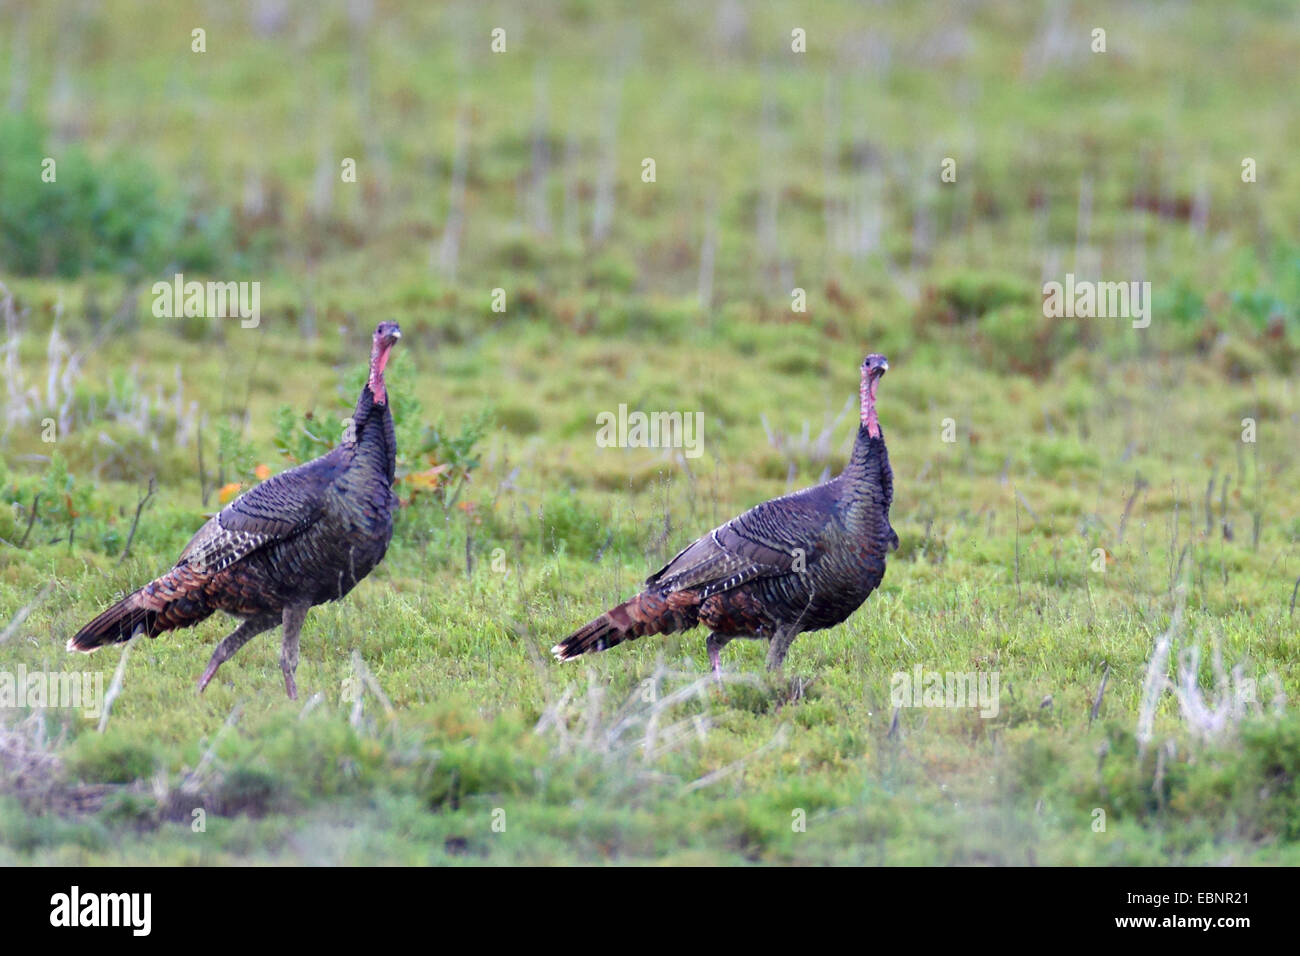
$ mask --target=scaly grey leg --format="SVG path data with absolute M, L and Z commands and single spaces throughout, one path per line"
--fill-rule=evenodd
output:
M 246 619 L 216 647 L 198 684 L 198 691 L 202 693 L 221 665 L 232 656 L 253 637 L 279 624 L 278 617 L 270 613 Z
M 295 674 L 299 659 L 299 640 L 300 632 L 308 607 L 286 607 L 283 612 L 283 638 L 280 659 L 280 664 L 284 678 L 286 691 L 289 699 L 297 700 Z
M 723 684 L 720 674 L 720 651 L 732 638 L 724 637 L 714 633 L 710 633 L 706 641 L 706 647 L 708 651 L 712 673 L 719 686 Z
M 789 649 L 796 635 L 794 629 L 786 628 L 776 630 L 770 640 L 767 661 L 769 671 L 780 671 Z

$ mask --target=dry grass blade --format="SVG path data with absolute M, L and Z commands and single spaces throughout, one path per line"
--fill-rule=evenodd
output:
M 1182 631 L 1186 588 L 1179 587 L 1178 600 L 1169 628 L 1157 638 L 1152 657 L 1148 664 L 1139 711 L 1137 735 L 1141 752 L 1145 752 L 1154 739 L 1155 712 L 1165 692 L 1170 691 L 1177 701 L 1181 720 L 1195 738 L 1204 743 L 1220 743 L 1234 736 L 1245 717 L 1262 712 L 1254 679 L 1245 677 L 1242 665 L 1238 664 L 1229 672 L 1224 667 L 1221 649 L 1216 641 L 1213 645 L 1211 660 L 1212 684 L 1207 688 L 1203 687 L 1200 675 L 1202 649 L 1198 644 L 1182 647 L 1178 653 L 1172 679 L 1169 674 L 1172 644 Z M 1274 710 L 1280 713 L 1284 702 L 1274 697 Z
M 130 650 L 138 639 L 138 635 L 132 637 L 122 649 L 118 664 L 103 703 L 103 709 L 97 729 L 98 733 L 103 733 L 107 726 L 112 705 L 121 693 L 123 688 L 124 675 Z
M 788 738 L 789 724 L 782 724 L 770 740 L 748 755 L 691 782 L 683 788 L 683 793 L 688 793 L 711 785 L 742 769 L 751 761 L 769 751 L 785 746 Z
M 242 715 L 242 704 L 236 704 L 207 748 L 193 771 L 188 774 L 181 784 L 179 789 L 182 794 L 190 795 L 199 792 L 208 781 L 212 767 L 215 762 L 216 747 L 227 731 L 235 726 Z
M 354 728 L 360 729 L 363 723 L 364 709 L 364 694 L 367 689 L 375 696 L 387 717 L 394 717 L 395 711 L 390 700 L 384 692 L 378 682 L 362 660 L 359 650 L 353 649 L 351 661 L 353 670 L 354 692 L 350 722 Z
M 586 694 L 578 698 L 570 687 L 552 704 L 546 708 L 535 726 L 535 733 L 554 735 L 559 753 L 584 751 L 610 758 L 628 759 L 637 754 L 642 765 L 649 764 L 693 739 L 702 741 L 710 728 L 708 716 L 697 713 L 678 719 L 669 719 L 676 709 L 693 699 L 706 704 L 714 678 L 670 670 L 660 659 L 651 675 L 610 712 L 606 688 L 592 675 Z M 761 683 L 751 676 L 723 674 L 724 681 L 761 687 Z M 664 691 L 669 684 L 678 684 L 673 690 Z
M 1148 663 L 1139 708 L 1137 735 L 1140 749 L 1144 751 L 1151 741 L 1154 733 L 1155 711 L 1164 692 L 1168 686 L 1168 663 L 1173 639 L 1181 630 L 1186 592 L 1184 588 L 1178 588 L 1177 601 L 1169 627 L 1157 637 L 1152 656 Z
M 20 608 L 0 635 L 0 644 L 3 644 L 13 637 L 30 614 L 46 597 L 53 588 L 53 583 L 47 583 L 32 601 Z
M 1110 665 L 1106 663 L 1101 681 L 1090 712 L 1089 721 L 1090 724 L 1096 720 L 1102 703 L 1110 672 Z

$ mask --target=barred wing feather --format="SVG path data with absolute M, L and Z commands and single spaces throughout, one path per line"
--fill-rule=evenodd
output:
M 180 560 L 195 568 L 215 573 L 237 562 L 269 544 L 289 539 L 303 532 L 318 520 L 325 506 L 329 486 L 347 466 L 341 447 L 321 458 L 269 478 L 237 498 L 199 529 L 181 554 Z

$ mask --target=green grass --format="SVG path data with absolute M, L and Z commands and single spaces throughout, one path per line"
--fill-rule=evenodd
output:
M 227 619 L 132 644 L 106 729 L 67 709 L 0 708 L 0 861 L 23 863 L 576 863 L 1200 864 L 1300 862 L 1300 726 L 1290 704 L 1300 691 L 1292 594 L 1300 567 L 1300 399 L 1293 383 L 1300 347 L 1295 121 L 1284 81 L 1300 45 L 1283 5 L 1165 16 L 1122 2 L 1070 8 L 1083 53 L 1034 66 L 1049 14 L 1002 1 L 973 6 L 948 28 L 903 7 L 763 5 L 737 39 L 687 3 L 638 19 L 577 1 L 528 18 L 506 6 L 413 6 L 356 32 L 342 10 L 260 31 L 243 15 L 153 10 L 130 4 L 80 22 L 60 47 L 53 16 L 27 14 L 28 109 L 51 131 L 38 153 L 71 139 L 97 164 L 125 155 L 157 177 L 163 222 L 201 214 L 230 228 L 187 227 L 173 262 L 3 263 L 25 415 L 0 425 L 0 629 L 29 609 L 0 648 L 0 672 L 90 670 L 110 685 L 122 649 L 70 657 L 65 640 L 110 601 L 168 568 L 225 486 L 313 453 L 355 401 L 368 330 L 383 317 L 403 324 L 388 376 L 399 433 L 402 510 L 387 560 L 343 602 L 313 609 L 304 628 L 298 704 L 283 698 L 276 633 L 249 643 L 201 697 L 193 687 Z M 710 685 L 703 632 L 642 640 L 563 666 L 548 657 L 554 641 L 622 598 L 686 542 L 753 504 L 839 470 L 852 440 L 858 362 L 868 350 L 890 356 L 879 404 L 897 479 L 893 523 L 902 539 L 881 587 L 845 625 L 796 640 L 783 679 L 767 676 L 756 641 L 725 648 L 726 690 Z M 1137 247 L 1156 298 L 1150 330 L 1119 320 L 1047 320 L 1037 307 L 1045 262 L 1074 267 L 1081 181 L 1092 191 L 1090 235 L 1104 277 L 1128 278 Z M 1202 740 L 1170 692 L 1159 698 L 1149 745 L 1136 738 L 1149 659 L 1181 601 L 1172 654 L 1200 645 L 1199 688 L 1216 693 L 1211 648 L 1255 690 L 1221 736 Z M 196 260 L 213 264 L 204 277 L 262 281 L 262 325 L 152 318 L 148 284 Z M 702 457 L 596 446 L 597 415 L 619 406 L 705 413 Z M 999 675 L 999 712 L 890 706 L 893 674 L 924 670 Z M 455 273 L 438 268 L 462 101 L 469 117 L 464 227 Z M 593 241 L 611 85 L 620 91 L 610 234 Z M 828 222 L 875 189 L 880 244 L 858 251 Z M 470 475 L 450 506 L 405 478 L 451 461 Z M 46 392 L 54 327 L 81 360 L 52 404 Z M 82 107 L 69 106 L 37 52 L 65 58 Z M 700 303 L 700 257 L 711 229 L 717 243 L 711 297 Z M 1205 229 L 1176 211 L 1201 194 L 1209 209 Z M 1109 30 L 1106 58 L 1085 52 L 1094 21 Z M 810 31 L 806 58 L 787 55 L 790 26 Z M 6 144 L 4 175 L 41 161 Z M 209 53 L 188 53 L 189 30 L 207 20 Z M 340 156 L 359 157 L 360 183 L 337 182 Z M 940 189 L 939 159 L 957 156 L 959 183 Z M 489 54 L 488 32 L 507 26 L 511 53 Z M 1259 183 L 1240 183 L 1241 156 L 1259 160 Z M 658 183 L 640 182 L 641 157 L 657 158 Z M 42 441 L 42 419 L 63 413 L 54 443 Z M 793 285 L 808 290 L 808 313 L 790 312 Z M 13 45 L 0 45 L 0 76 L 12 76 Z M 1158 212 L 1135 210 L 1134 195 L 1156 195 Z M 155 482 L 124 558 L 139 502 Z M 317 202 L 322 165 L 334 188 Z M 932 238 L 914 247 L 918 215 Z

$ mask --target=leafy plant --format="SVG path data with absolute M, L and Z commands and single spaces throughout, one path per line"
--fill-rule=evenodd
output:
M 274 415 L 276 433 L 274 439 L 275 447 L 293 464 L 300 464 L 313 459 L 327 452 L 337 444 L 337 438 L 310 410 L 298 416 L 290 405 L 285 404 L 278 407 Z
M 242 439 L 240 432 L 227 420 L 222 419 L 217 426 L 218 462 L 218 481 L 220 485 L 226 485 L 228 481 L 243 481 L 255 478 L 255 452 L 253 446 Z
M 474 416 L 465 417 L 458 431 L 452 431 L 442 422 L 426 427 L 412 460 L 430 463 L 428 469 L 409 472 L 403 479 L 411 489 L 411 497 L 424 493 L 431 494 L 445 510 L 453 506 L 464 486 L 480 463 L 482 453 L 476 448 L 492 422 L 492 413 L 485 410 Z

